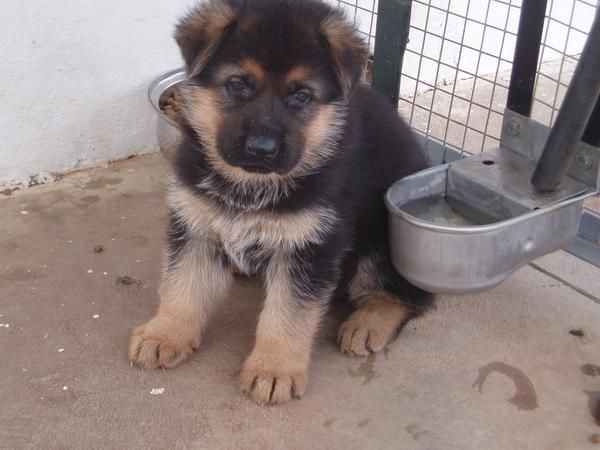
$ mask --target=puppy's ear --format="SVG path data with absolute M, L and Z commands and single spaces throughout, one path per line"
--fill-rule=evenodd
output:
M 336 10 L 332 10 L 324 19 L 321 23 L 320 28 L 321 37 L 327 48 L 343 94 L 347 98 L 351 93 L 354 87 L 361 79 L 368 55 L 368 49 L 355 26 L 347 20 L 343 12 Z
M 237 13 L 232 0 L 209 0 L 200 4 L 187 13 L 178 23 L 175 30 L 174 36 L 187 67 L 188 77 L 197 76 L 204 68 L 210 59 L 218 49 L 224 39 L 227 31 L 236 23 Z

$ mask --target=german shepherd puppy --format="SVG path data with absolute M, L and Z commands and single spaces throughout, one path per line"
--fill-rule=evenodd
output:
M 333 295 L 347 298 L 357 309 L 339 328 L 338 340 L 341 351 L 360 356 L 383 349 L 406 321 L 430 307 L 434 297 L 406 282 L 393 268 L 388 245 L 387 213 L 382 199 L 387 188 L 398 179 L 427 167 L 427 160 L 408 129 L 388 101 L 360 82 L 368 53 L 362 38 L 341 11 L 318 0 L 207 0 L 188 13 L 177 25 L 175 35 L 187 68 L 187 78 L 181 89 L 184 141 L 177 153 L 169 201 L 170 215 L 169 242 L 160 290 L 160 306 L 155 317 L 133 331 L 129 352 L 130 361 L 144 368 L 173 367 L 200 346 L 201 336 L 215 307 L 226 298 L 235 271 L 264 276 L 266 297 L 257 327 L 255 345 L 240 374 L 240 388 L 260 404 L 275 404 L 299 397 L 305 392 L 312 342 L 320 321 Z

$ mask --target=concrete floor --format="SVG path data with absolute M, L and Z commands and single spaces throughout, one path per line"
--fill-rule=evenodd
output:
M 168 371 L 143 371 L 130 367 L 126 354 L 130 328 L 150 318 L 156 305 L 165 217 L 164 193 L 169 171 L 159 155 L 135 159 L 70 176 L 54 184 L 0 197 L 0 448 L 240 448 L 571 449 L 598 448 L 590 438 L 600 431 L 600 270 L 563 253 L 551 255 L 517 272 L 510 280 L 491 292 L 467 297 L 441 297 L 437 310 L 410 323 L 384 353 L 368 357 L 351 357 L 339 353 L 334 342 L 336 328 L 346 311 L 335 310 L 326 320 L 313 359 L 306 397 L 279 407 L 259 407 L 237 392 L 236 378 L 240 366 L 251 347 L 261 291 L 256 281 L 239 280 L 229 301 L 214 320 L 201 349 L 188 362 Z M 95 253 L 94 245 L 103 245 L 103 252 Z

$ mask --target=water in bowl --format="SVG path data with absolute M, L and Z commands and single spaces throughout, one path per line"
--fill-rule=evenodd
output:
M 474 211 L 470 208 L 452 199 L 449 203 L 447 196 L 431 196 L 417 199 L 401 206 L 401 210 L 417 218 L 441 225 L 460 226 L 475 226 L 493 222 L 491 218 L 486 218 L 480 213 Z

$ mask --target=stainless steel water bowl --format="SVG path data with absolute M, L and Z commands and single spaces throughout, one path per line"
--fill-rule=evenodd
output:
M 156 131 L 157 140 L 162 153 L 170 162 L 174 157 L 175 152 L 182 138 L 182 134 L 177 123 L 164 114 L 161 108 L 169 97 L 176 85 L 185 79 L 185 71 L 182 69 L 176 69 L 162 75 L 152 82 L 148 90 L 148 96 L 151 104 L 158 115 Z
M 449 179 L 449 165 L 443 165 L 406 177 L 395 184 L 387 191 L 386 204 L 390 214 L 390 244 L 393 263 L 400 274 L 413 284 L 430 292 L 444 294 L 465 294 L 479 292 L 492 288 L 507 279 L 514 271 L 536 258 L 564 247 L 576 236 L 578 224 L 581 215 L 583 199 L 587 194 L 576 195 L 570 200 L 538 209 L 534 208 L 513 213 L 504 207 L 498 209 L 505 216 L 499 218 L 493 213 L 494 207 L 491 197 L 480 196 L 481 202 L 479 207 L 471 200 L 470 204 L 463 203 L 460 198 L 464 191 L 452 191 L 453 180 Z

